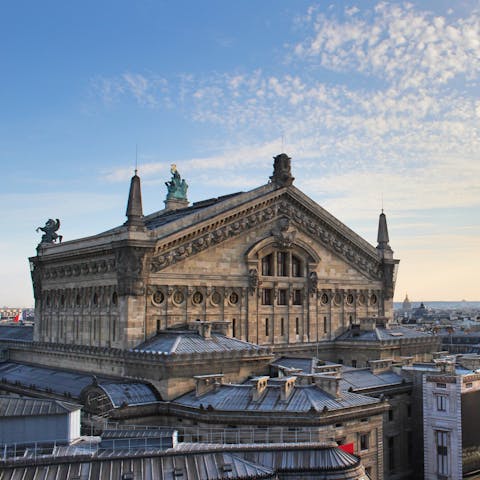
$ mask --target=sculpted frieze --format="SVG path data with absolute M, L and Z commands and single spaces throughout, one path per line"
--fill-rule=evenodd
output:
M 265 201 L 254 207 L 249 207 L 243 211 L 216 221 L 206 228 L 204 227 L 197 232 L 189 234 L 174 241 L 158 246 L 150 264 L 150 272 L 157 272 L 181 260 L 250 230 L 273 219 L 278 217 L 278 224 L 270 232 L 281 248 L 290 248 L 295 242 L 297 230 L 302 230 L 310 236 L 316 238 L 318 242 L 369 276 L 374 279 L 380 279 L 381 271 L 380 261 L 350 240 L 344 235 L 326 222 L 320 217 L 292 198 L 286 196 Z
M 99 259 L 95 260 L 87 261 L 81 263 L 60 265 L 43 267 L 43 278 L 47 280 L 51 279 L 77 277 L 82 276 L 95 275 L 99 273 L 103 273 L 114 272 L 116 263 L 114 259 Z

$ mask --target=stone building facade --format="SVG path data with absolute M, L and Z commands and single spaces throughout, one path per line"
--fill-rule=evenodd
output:
M 238 339 L 276 348 L 309 347 L 315 344 L 329 342 L 363 317 L 392 316 L 396 261 L 390 248 L 385 215 L 380 216 L 377 248 L 371 246 L 294 186 L 289 156 L 282 154 L 275 157 L 274 171 L 268 183 L 251 191 L 207 200 L 188 206 L 185 184 L 178 192 L 174 184 L 181 185 L 179 172 L 173 171 L 165 208 L 148 216 L 143 215 L 139 177 L 135 174 L 131 181 L 126 224 L 95 236 L 61 243 L 41 242 L 36 255 L 30 259 L 35 299 L 35 341 L 103 347 L 130 348 L 153 337 L 158 331 L 199 321 L 222 323 L 225 333 Z

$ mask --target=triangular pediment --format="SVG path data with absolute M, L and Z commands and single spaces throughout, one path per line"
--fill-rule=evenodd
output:
M 156 272 L 194 255 L 267 224 L 272 224 L 272 235 L 282 229 L 282 224 L 288 223 L 290 231 L 299 230 L 368 277 L 374 279 L 380 279 L 380 259 L 375 248 L 338 220 L 295 187 L 275 188 L 270 184 L 253 191 L 238 195 L 230 200 L 224 206 L 215 205 L 205 208 L 187 221 L 183 218 L 179 218 L 178 226 L 173 222 L 167 226 L 170 234 L 159 229 L 155 252 L 151 261 L 151 271 Z

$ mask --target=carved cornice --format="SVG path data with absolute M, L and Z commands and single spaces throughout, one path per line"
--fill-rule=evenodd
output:
M 90 260 L 81 262 L 64 264 L 60 265 L 44 266 L 42 269 L 42 278 L 46 280 L 53 280 L 72 277 L 82 277 L 106 273 L 115 272 L 116 268 L 116 263 L 114 258 L 100 258 L 98 259 Z
M 222 218 L 217 218 L 208 225 L 204 225 L 194 232 L 190 231 L 184 235 L 167 242 L 159 244 L 156 248 L 150 264 L 150 271 L 155 273 L 186 258 L 262 225 L 276 218 L 288 221 L 288 225 L 297 228 L 312 237 L 325 247 L 372 279 L 380 280 L 382 276 L 380 259 L 355 243 L 345 235 L 337 230 L 320 216 L 284 192 L 282 195 L 268 199 Z

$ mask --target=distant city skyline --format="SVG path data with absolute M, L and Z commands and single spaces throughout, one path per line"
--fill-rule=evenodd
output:
M 4 226 L 0 247 L 0 305 L 28 307 L 34 305 L 28 262 L 42 236 L 34 230 L 49 218 L 60 218 L 64 241 L 95 234 L 123 223 L 129 182 L 135 166 L 137 145 L 145 215 L 163 208 L 170 165 L 174 163 L 189 185 L 189 202 L 254 188 L 267 182 L 272 170 L 272 157 L 283 150 L 291 156 L 296 186 L 375 247 L 379 213 L 383 207 L 387 217 L 391 246 L 400 262 L 394 301 L 402 301 L 407 292 L 411 301 L 480 301 L 477 278 L 480 267 L 480 185 L 480 9 L 477 1 L 324 2 L 273 0 L 235 2 L 209 1 L 150 2 L 85 1 L 78 5 L 55 0 L 45 3 L 25 0 L 0 6 L 0 47 L 3 68 L 0 80 L 0 156 L 2 175 L 0 220 Z

